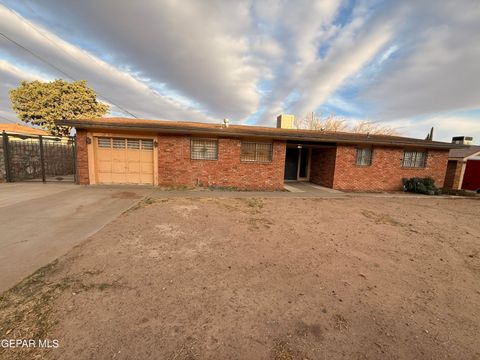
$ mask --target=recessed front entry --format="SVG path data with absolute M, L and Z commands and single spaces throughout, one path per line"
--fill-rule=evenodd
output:
M 286 151 L 285 166 L 285 171 L 284 180 L 308 180 L 309 176 L 310 148 L 301 147 L 287 147 Z
M 113 137 L 94 137 L 95 159 L 95 173 L 96 183 L 101 184 L 154 184 L 154 144 L 152 139 L 127 138 Z

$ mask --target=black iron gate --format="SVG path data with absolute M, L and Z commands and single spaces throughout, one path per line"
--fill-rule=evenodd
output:
M 75 181 L 75 137 L 59 137 L 36 135 L 28 135 L 2 132 L 3 154 L 5 166 L 5 177 L 7 182 L 32 181 Z

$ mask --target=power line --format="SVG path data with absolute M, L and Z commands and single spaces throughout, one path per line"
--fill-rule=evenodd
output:
M 16 123 L 15 121 L 2 116 L 0 116 L 0 119 L 7 121 L 7 122 Z
M 20 44 L 3 33 L 0 32 L 0 36 L 4 37 L 6 39 L 30 54 L 42 62 L 46 64 L 54 69 L 69 79 L 74 81 L 78 81 L 72 76 L 67 73 L 55 65 L 41 57 L 31 50 Z M 130 115 L 135 118 L 139 118 L 126 109 L 116 103 L 99 92 L 100 97 L 111 103 L 124 112 Z M 56 44 L 44 34 L 39 30 L 29 23 L 24 21 L 21 19 L 25 24 L 27 24 L 51 42 L 58 48 L 60 47 Z M 9 10 L 18 17 L 18 15 L 10 9 Z M 62 48 L 61 50 L 66 53 Z

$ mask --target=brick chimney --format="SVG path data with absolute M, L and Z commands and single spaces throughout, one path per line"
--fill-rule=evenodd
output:
M 294 127 L 294 119 L 295 119 L 294 115 L 285 114 L 281 114 L 277 116 L 277 128 L 289 129 L 293 129 Z
M 471 145 L 473 141 L 473 137 L 463 136 L 455 136 L 457 137 L 452 137 L 452 143 L 456 144 Z

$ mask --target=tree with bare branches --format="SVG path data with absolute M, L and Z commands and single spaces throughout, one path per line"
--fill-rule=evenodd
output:
M 303 129 L 333 132 L 347 132 L 367 134 L 396 135 L 399 133 L 394 128 L 383 125 L 377 122 L 367 121 L 360 121 L 349 125 L 346 118 L 331 114 L 324 115 L 321 113 L 317 115 L 313 111 L 302 118 L 295 118 L 294 125 L 297 129 Z

